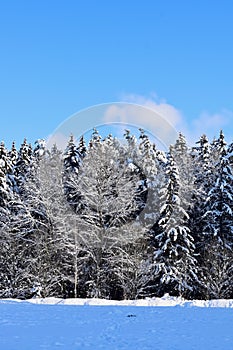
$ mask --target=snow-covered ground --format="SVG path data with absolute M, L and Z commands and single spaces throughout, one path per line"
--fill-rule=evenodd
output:
M 10 300 L 0 300 L 0 350 L 6 350 L 62 349 L 67 350 L 79 349 L 134 350 L 176 350 L 190 349 L 205 350 L 213 349 L 233 350 L 233 300 L 197 301 L 188 302 L 178 298 L 161 298 L 132 301 L 110 301 L 95 299 L 68 299 L 64 300 L 55 298 L 39 299 L 32 299 L 28 301 Z

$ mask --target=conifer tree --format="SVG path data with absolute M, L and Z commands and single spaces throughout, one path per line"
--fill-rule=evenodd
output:
M 154 271 L 156 292 L 159 296 L 165 293 L 189 297 L 194 291 L 197 278 L 196 260 L 193 255 L 195 248 L 192 237 L 190 234 L 190 230 L 187 226 L 188 214 L 182 206 L 179 190 L 180 190 L 180 183 L 178 170 L 174 161 L 172 149 L 168 155 L 167 172 L 167 185 L 161 193 L 161 203 L 163 203 L 161 210 L 161 217 L 158 221 L 157 226 L 157 233 L 155 229 L 155 239 L 157 242 L 157 247 L 154 254 L 154 267 L 150 269 Z
M 206 200 L 208 196 L 208 193 L 212 187 L 213 183 L 213 160 L 211 156 L 211 146 L 206 135 L 202 135 L 198 141 L 197 140 L 196 145 L 192 150 L 192 155 L 194 174 L 194 188 L 192 196 L 192 200 L 193 204 L 189 213 L 189 223 L 191 231 L 191 234 L 194 239 L 196 249 L 195 253 L 197 261 L 198 275 L 200 283 L 196 295 L 193 297 L 203 298 L 203 294 L 205 289 L 204 274 L 203 267 L 206 265 L 204 253 L 205 249 L 205 237 L 203 234 L 203 228 L 205 224 L 204 215 L 206 210 L 205 205 Z
M 10 187 L 13 192 L 17 192 L 17 183 L 15 177 L 15 168 L 18 156 L 18 153 L 15 145 L 15 141 L 14 143 L 13 141 L 11 149 L 8 153 L 8 157 L 10 164 L 10 168 L 8 172 L 8 176 L 9 182 Z
M 44 139 L 39 139 L 35 141 L 35 147 L 33 151 L 35 157 L 39 160 L 45 155 L 46 149 L 46 143 Z
M 27 177 L 28 177 L 30 171 L 31 155 L 31 148 L 26 139 L 25 138 L 19 150 L 17 159 L 16 163 L 14 167 L 14 174 L 17 185 L 17 191 L 18 193 L 23 194 L 24 189 L 23 188 L 24 185 Z
M 79 140 L 79 143 L 77 148 L 79 157 L 79 161 L 83 160 L 87 153 L 87 149 L 85 141 L 84 136 L 81 136 Z
M 140 140 L 138 156 L 137 163 L 140 166 L 141 172 L 143 176 L 142 189 L 144 189 L 144 196 L 143 201 L 145 202 L 145 206 L 143 209 L 143 215 L 141 215 L 141 220 L 143 220 L 143 224 L 147 226 L 148 230 L 149 231 L 158 218 L 158 209 L 157 190 L 159 185 L 158 181 L 159 173 L 159 167 L 155 145 L 150 142 L 148 135 L 146 135 L 143 129 L 139 129 L 141 133 L 139 138 Z
M 78 148 L 76 145 L 72 134 L 69 141 L 63 157 L 64 161 L 64 174 L 63 179 L 64 187 L 64 191 L 68 201 L 74 210 L 78 210 L 79 200 L 80 202 L 80 196 L 77 192 L 75 188 L 74 182 L 76 181 L 79 171 L 81 161 L 85 155 L 85 146 L 84 141 L 81 137 L 80 143 Z
M 79 165 L 79 155 L 76 144 L 75 143 L 73 135 L 71 135 L 66 149 L 64 153 L 64 160 L 65 172 L 72 173 L 78 173 Z
M 219 156 L 219 160 L 216 166 L 216 171 L 214 175 L 214 182 L 212 188 L 211 187 L 205 202 L 205 212 L 203 216 L 204 225 L 203 226 L 204 243 L 203 245 L 204 249 L 205 277 L 204 281 L 207 287 L 207 296 L 216 298 L 232 296 L 232 281 L 233 275 L 232 267 L 233 258 L 232 254 L 233 240 L 233 229 L 232 225 L 233 219 L 233 178 L 232 169 L 230 165 L 223 133 L 221 131 L 217 146 Z
M 185 136 L 180 132 L 175 144 L 172 148 L 172 154 L 178 170 L 179 174 L 179 193 L 181 204 L 188 214 L 190 214 L 192 210 L 193 204 L 193 198 L 195 190 L 195 168 L 191 153 L 189 148 L 186 142 Z
M 6 148 L 4 142 L 1 142 L 0 147 L 0 225 L 5 223 L 8 221 L 9 217 L 9 213 L 10 201 L 12 197 L 12 194 L 10 188 L 10 183 L 8 175 L 12 170 L 10 162 L 8 158 L 8 153 Z
M 109 134 L 104 140 L 95 128 L 87 148 L 83 135 L 76 145 L 73 135 L 70 139 L 64 154 L 54 146 L 47 151 L 44 140 L 36 140 L 34 149 L 24 140 L 18 152 L 14 142 L 10 151 L 6 149 L 4 142 L 0 142 L 0 297 L 29 298 L 33 296 L 82 297 L 96 297 L 120 299 L 150 296 L 161 296 L 165 293 L 190 298 L 233 298 L 233 148 L 232 143 L 227 146 L 223 132 L 211 144 L 204 134 L 191 151 L 181 132 L 175 144 L 166 155 L 155 147 L 144 130 L 140 129 L 139 142 L 129 129 L 125 131 L 125 143 Z

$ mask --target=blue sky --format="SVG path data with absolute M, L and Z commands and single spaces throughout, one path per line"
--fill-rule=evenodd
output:
M 0 2 L 0 99 L 1 133 L 0 138 L 6 141 L 7 145 L 14 139 L 19 146 L 25 135 L 31 143 L 38 138 L 46 138 L 64 120 L 78 111 L 96 104 L 117 101 L 133 102 L 156 108 L 178 129 L 186 132 L 190 140 L 205 131 L 210 137 L 216 135 L 219 129 L 223 128 L 230 142 L 233 137 L 233 4 L 230 0 L 214 1 L 148 0 L 142 1 L 89 1 L 61 0 L 20 1 L 13 0 Z

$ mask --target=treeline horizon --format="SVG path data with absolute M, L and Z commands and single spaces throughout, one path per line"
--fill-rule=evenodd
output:
M 160 297 L 167 293 L 172 296 L 179 296 L 189 299 L 202 299 L 233 298 L 233 143 L 227 144 L 221 130 L 218 138 L 209 141 L 205 134 L 191 148 L 187 144 L 184 135 L 180 133 L 175 143 L 165 152 L 158 149 L 143 129 L 137 139 L 129 130 L 125 130 L 123 143 L 117 138 L 109 135 L 103 139 L 95 128 L 88 144 L 82 136 L 77 142 L 72 135 L 64 151 L 59 150 L 56 145 L 48 150 L 44 140 L 36 140 L 34 148 L 25 140 L 17 150 L 14 141 L 9 151 L 1 141 L 0 151 L 0 298 L 63 297 L 85 298 L 94 297 L 112 299 L 130 299 L 150 297 Z

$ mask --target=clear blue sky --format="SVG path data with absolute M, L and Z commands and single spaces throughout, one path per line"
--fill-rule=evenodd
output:
M 132 99 L 155 99 L 157 104 L 164 100 L 180 112 L 189 132 L 203 124 L 203 133 L 206 122 L 210 132 L 214 134 L 221 123 L 230 137 L 233 136 L 233 41 L 233 2 L 229 0 L 216 1 L 184 0 L 107 1 L 49 0 L 32 1 L 26 0 L 0 1 L 0 99 L 1 133 L 0 138 L 5 140 L 7 144 L 15 139 L 18 145 L 25 136 L 32 142 L 38 138 L 45 138 L 65 119 L 79 110 L 99 103 L 126 100 L 128 95 L 137 96 Z

